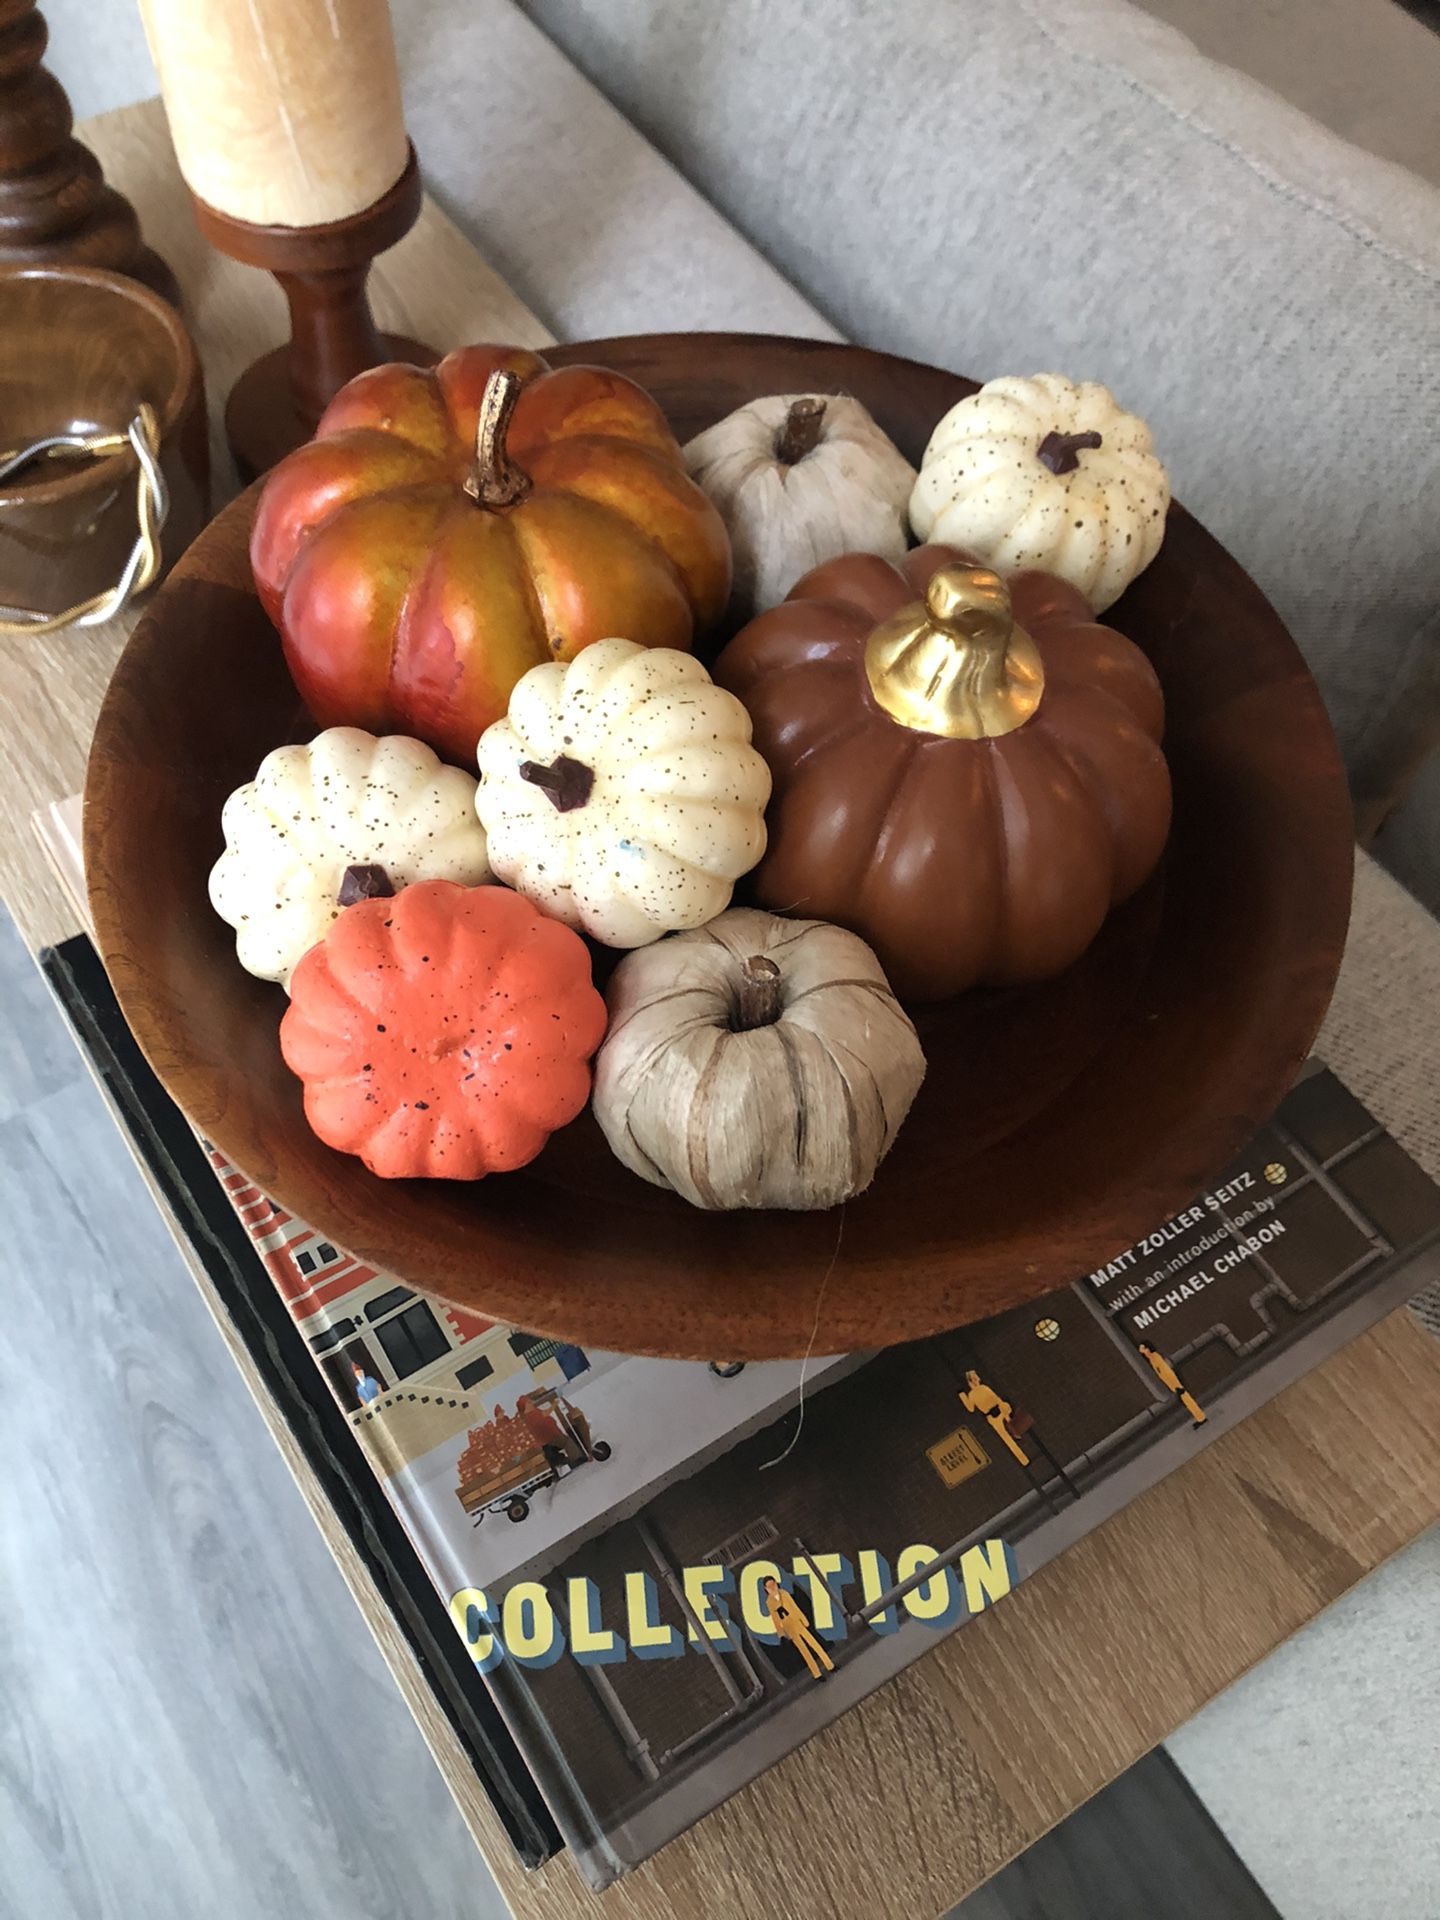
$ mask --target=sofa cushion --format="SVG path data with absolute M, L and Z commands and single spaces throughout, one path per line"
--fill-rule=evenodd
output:
M 1376 820 L 1427 749 L 1440 699 L 1440 656 L 1424 629 L 1440 600 L 1440 436 L 1434 431 L 1440 384 L 1440 192 L 1334 136 L 1122 0 L 969 0 L 963 9 L 917 0 L 728 0 L 526 0 L 527 8 L 692 180 L 851 337 L 985 376 L 1050 368 L 1102 379 L 1154 422 L 1179 495 L 1247 565 L 1290 625 L 1320 680 L 1347 757 L 1363 824 Z
M 1435 0 L 1156 0 L 1138 0 L 1147 12 L 1169 22 L 1206 54 L 1254 78 L 1345 139 L 1440 185 L 1440 141 L 1437 137 L 1436 102 L 1440 92 L 1440 22 Z
M 784 332 L 835 337 L 835 330 L 624 117 L 509 0 L 394 0 L 392 11 L 408 118 L 429 191 L 530 308 L 561 338 L 707 328 Z

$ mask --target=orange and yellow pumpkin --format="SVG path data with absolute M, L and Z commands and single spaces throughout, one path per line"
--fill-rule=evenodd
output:
M 726 607 L 731 567 L 728 537 L 716 508 L 685 472 L 683 456 L 656 402 L 630 379 L 595 365 L 554 370 L 526 349 L 478 345 L 449 354 L 433 371 L 394 363 L 362 373 L 331 401 L 312 441 L 283 460 L 265 482 L 253 528 L 250 558 L 260 597 L 282 633 L 291 674 L 317 722 L 416 735 L 449 759 L 469 763 L 482 730 L 504 714 L 511 690 L 526 670 L 614 635 L 683 651 Z

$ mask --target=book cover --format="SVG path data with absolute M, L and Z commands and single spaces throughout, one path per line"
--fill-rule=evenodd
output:
M 1000 1317 L 881 1353 L 757 1365 L 660 1361 L 599 1352 L 443 1305 L 351 1257 L 207 1149 L 209 1164 L 267 1276 L 262 1300 L 241 1262 L 227 1263 L 226 1290 L 262 1324 L 255 1347 L 304 1403 L 319 1382 L 366 1473 L 337 1486 L 439 1679 L 436 1622 L 451 1655 L 500 1709 L 512 1750 L 452 1681 L 441 1688 L 523 1856 L 538 1860 L 560 1834 L 597 1888 L 624 1873 L 1150 1485 L 1440 1275 L 1440 1191 L 1331 1072 L 1313 1061 L 1270 1122 L 1207 1192 L 1101 1268 Z M 82 1042 L 124 1094 L 122 1118 L 136 1140 L 158 1129 L 160 1159 L 174 1172 L 186 1126 L 137 1057 L 90 949 L 77 940 L 50 971 Z M 64 805 L 36 823 L 57 867 L 83 904 L 76 824 Z M 309 1402 L 302 1443 L 331 1470 L 342 1449 Z M 401 1528 L 409 1553 L 385 1545 L 386 1526 Z M 545 1796 L 537 1807 L 517 1752 Z M 275 1336 L 278 1310 L 297 1350 Z
M 993 1320 L 880 1353 L 745 1365 L 664 1361 L 597 1352 L 445 1306 L 353 1259 L 213 1155 L 215 1169 L 528 1761 L 583 1872 L 603 1887 L 901 1668 L 1003 1597 L 1028 1574 L 1427 1282 L 1440 1264 L 1440 1192 L 1331 1073 L 1313 1063 L 1266 1129 L 1207 1192 L 1101 1269 Z

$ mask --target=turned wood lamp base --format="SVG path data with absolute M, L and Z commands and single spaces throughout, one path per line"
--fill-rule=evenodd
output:
M 298 402 L 294 374 L 294 341 L 261 355 L 234 383 L 225 407 L 225 433 L 240 476 L 247 483 L 267 471 L 292 450 L 311 438 L 325 403 L 312 411 Z M 433 365 L 439 356 L 431 348 L 406 336 L 376 333 L 376 350 L 335 385 L 336 392 L 354 374 L 387 361 L 406 361 L 423 366 Z
M 143 282 L 178 310 L 181 292 L 167 263 L 142 241 L 137 216 L 126 198 L 105 182 L 98 159 L 71 136 L 72 110 L 63 86 L 43 64 L 49 29 L 31 0 L 0 0 L 0 265 L 22 267 L 72 266 L 102 268 Z
M 286 294 L 291 316 L 291 342 L 264 354 L 242 374 L 229 395 L 225 416 L 227 437 L 241 477 L 249 482 L 309 438 L 326 406 L 343 385 L 361 371 L 394 359 L 429 366 L 440 356 L 430 347 L 407 337 L 377 331 L 365 289 L 371 260 L 400 240 L 418 218 L 422 196 L 420 172 L 412 146 L 404 172 L 387 193 L 369 207 L 342 220 L 308 228 L 253 225 L 222 213 L 197 198 L 194 202 L 199 225 L 208 240 L 229 257 L 272 272 Z

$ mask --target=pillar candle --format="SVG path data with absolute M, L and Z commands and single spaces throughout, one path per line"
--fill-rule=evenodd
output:
M 339 220 L 372 204 L 398 179 L 406 164 L 407 148 L 393 39 L 385 0 L 139 0 L 149 45 L 158 71 L 180 168 L 193 194 L 224 214 L 255 224 L 307 227 Z

